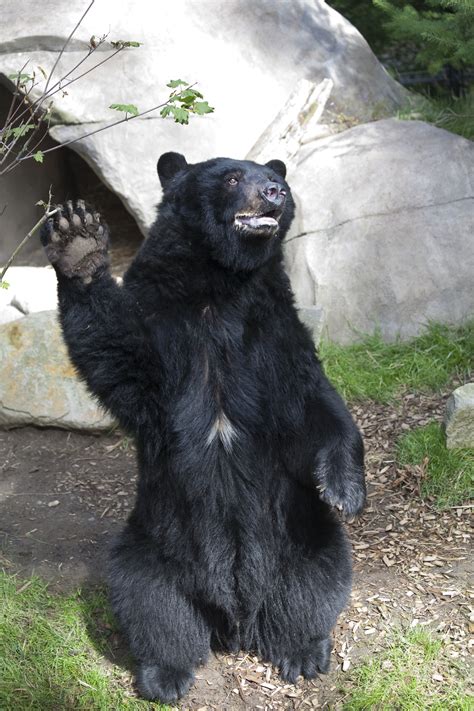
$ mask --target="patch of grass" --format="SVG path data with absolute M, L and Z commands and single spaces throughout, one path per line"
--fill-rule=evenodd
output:
M 422 465 L 426 462 L 426 477 L 423 481 L 421 489 L 422 495 L 433 497 L 438 507 L 444 507 L 459 504 L 474 497 L 474 451 L 470 449 L 447 449 L 445 435 L 439 423 L 432 423 L 401 436 L 397 446 L 397 459 L 400 465 Z
M 104 637 L 93 645 L 87 629 L 96 631 L 101 628 L 105 633 L 112 623 L 105 595 L 101 592 L 60 596 L 49 594 L 46 584 L 34 577 L 26 582 L 0 571 L 0 709 L 45 711 L 52 709 L 93 709 L 97 711 L 114 711 L 118 709 L 140 710 L 165 708 L 130 696 L 125 687 L 125 673 L 102 658 L 108 645 Z
M 417 103 L 416 110 L 409 107 L 405 110 L 401 110 L 398 114 L 398 118 L 404 120 L 422 120 L 461 136 L 474 141 L 474 91 L 471 90 L 469 94 L 464 98 L 454 99 L 449 97 L 427 98 Z
M 406 632 L 396 634 L 388 650 L 355 669 L 349 677 L 352 689 L 343 704 L 344 711 L 390 711 L 394 710 L 413 711 L 427 710 L 434 711 L 471 711 L 474 698 L 467 693 L 462 677 L 463 670 L 443 654 L 443 643 L 435 638 L 423 628 L 419 627 Z
M 463 326 L 455 328 L 435 324 L 431 324 L 425 333 L 409 341 L 384 342 L 379 334 L 367 337 L 359 343 L 345 346 L 323 341 L 319 350 L 327 375 L 341 394 L 349 401 L 368 399 L 385 403 L 410 390 L 423 391 L 438 390 L 456 376 L 467 380 L 474 367 L 474 321 Z

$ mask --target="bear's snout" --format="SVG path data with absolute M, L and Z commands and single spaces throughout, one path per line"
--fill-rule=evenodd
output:
M 276 207 L 280 207 L 284 204 L 286 196 L 286 190 L 277 183 L 273 182 L 268 182 L 261 190 L 260 192 L 264 199 L 269 202 Z

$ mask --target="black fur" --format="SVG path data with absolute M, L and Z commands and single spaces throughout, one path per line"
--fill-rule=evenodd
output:
M 331 505 L 351 516 L 361 511 L 365 497 L 362 440 L 350 414 L 322 371 L 309 332 L 298 320 L 288 279 L 283 269 L 281 244 L 295 211 L 282 162 L 273 160 L 266 166 L 221 158 L 190 166 L 180 154 L 166 154 L 159 160 L 159 173 L 165 192 L 154 226 L 119 287 L 109 275 L 105 252 L 106 230 L 97 235 L 97 250 L 64 274 L 63 261 L 72 241 L 84 235 L 64 209 L 46 226 L 43 235 L 58 274 L 61 324 L 72 360 L 94 394 L 136 439 L 140 472 L 136 505 L 111 555 L 110 586 L 113 607 L 139 665 L 137 684 L 144 697 L 172 703 L 189 689 L 196 666 L 205 662 L 210 649 L 251 650 L 280 667 L 281 677 L 293 683 L 300 673 L 308 679 L 329 669 L 331 631 L 349 596 L 352 560 L 343 528 Z M 236 213 L 248 226 L 234 223 Z M 87 212 L 75 212 L 85 221 Z

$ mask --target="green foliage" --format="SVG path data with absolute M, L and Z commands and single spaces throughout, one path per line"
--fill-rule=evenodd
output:
M 160 114 L 163 118 L 170 116 L 174 118 L 175 122 L 181 124 L 188 124 L 191 113 L 201 116 L 214 111 L 214 108 L 209 105 L 207 101 L 200 101 L 197 99 L 203 99 L 203 95 L 190 84 L 182 79 L 176 79 L 171 81 L 166 85 L 173 90 L 170 94 L 167 104 L 161 109 Z
M 386 26 L 387 16 L 383 9 L 370 0 L 328 0 L 328 4 L 336 10 L 356 27 L 376 53 L 385 50 L 392 40 L 391 32 Z M 426 8 L 430 0 L 412 0 L 411 4 L 418 10 L 422 10 Z M 397 8 L 400 9 L 407 5 L 407 0 L 392 0 L 392 5 Z
M 409 390 L 438 390 L 447 384 L 455 375 L 466 380 L 474 369 L 474 321 L 462 327 L 452 328 L 443 325 L 431 324 L 425 333 L 410 341 L 397 341 L 386 344 L 378 334 L 366 337 L 359 343 L 343 346 L 323 340 L 320 348 L 320 352 L 327 375 L 347 400 L 372 399 L 379 402 L 387 402 Z
M 177 80 L 170 80 L 170 82 L 168 82 L 166 86 L 174 89 L 180 86 L 187 86 L 190 84 L 189 83 L 185 81 L 180 79 L 175 79 Z
M 432 711 L 470 711 L 472 699 L 465 689 L 465 683 L 462 678 L 463 670 L 444 653 L 443 643 L 422 627 L 416 627 L 404 633 L 395 632 L 389 648 L 355 669 L 349 677 L 354 686 L 343 704 L 344 711 L 396 710 L 413 711 L 427 710 Z
M 131 104 L 122 104 L 114 103 L 109 106 L 110 110 L 111 109 L 126 113 L 135 116 L 139 114 L 139 110 L 135 105 Z
M 143 43 L 135 41 L 130 41 L 119 40 L 115 41 L 111 41 L 111 45 L 115 48 L 113 49 L 133 48 L 141 46 Z
M 446 98 L 433 98 L 422 103 L 415 111 L 410 107 L 405 110 L 398 111 L 398 118 L 405 120 L 423 120 L 434 125 L 471 140 L 474 140 L 474 91 L 472 90 L 466 97 L 458 99 Z
M 8 128 L 1 132 L 2 140 L 7 140 L 12 137 L 16 139 L 20 138 L 24 136 L 28 133 L 35 128 L 35 124 L 22 122 L 21 124 L 15 127 Z
M 68 709 L 106 711 L 114 709 L 147 710 L 164 708 L 132 697 L 126 689 L 126 673 L 106 661 L 102 655 L 108 651 L 106 639 L 113 629 L 113 623 L 104 592 L 83 593 L 79 592 L 66 596 L 55 596 L 48 593 L 46 584 L 35 577 L 24 583 L 13 576 L 0 572 L 0 709 L 44 711 L 48 709 Z
M 474 451 L 470 449 L 447 449 L 445 435 L 441 426 L 437 423 L 432 423 L 424 427 L 419 428 L 402 436 L 397 444 L 397 461 L 402 465 L 420 465 L 424 467 L 426 476 L 422 483 L 422 495 L 433 497 L 437 506 L 441 508 L 448 506 L 460 504 L 474 497 Z
M 10 286 L 11 285 L 7 282 L 3 280 L 0 280 L 0 288 L 3 289 L 8 289 Z
M 33 154 L 33 158 L 36 162 L 41 163 L 43 163 L 44 159 L 44 154 L 42 151 L 38 150 L 37 152 Z
M 420 65 L 425 66 L 434 74 L 438 72 L 447 64 L 457 68 L 474 65 L 474 3 L 470 0 L 428 0 L 427 9 L 419 10 L 407 1 L 402 8 L 391 0 L 373 0 L 375 6 L 387 14 L 388 20 L 385 25 L 394 40 L 414 42 L 419 48 L 417 58 Z
M 34 82 L 34 76 L 21 72 L 17 72 L 9 75 L 8 76 L 9 79 L 19 86 L 23 86 L 29 82 Z
M 384 47 L 388 40 L 388 33 L 383 25 L 385 18 L 383 11 L 373 5 L 367 0 L 328 0 L 328 4 L 336 10 L 356 27 L 370 45 L 374 51 L 379 51 Z

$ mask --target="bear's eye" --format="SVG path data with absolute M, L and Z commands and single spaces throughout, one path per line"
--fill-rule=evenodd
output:
M 234 186 L 238 184 L 238 180 L 235 176 L 231 176 L 227 178 L 227 183 L 232 186 Z

